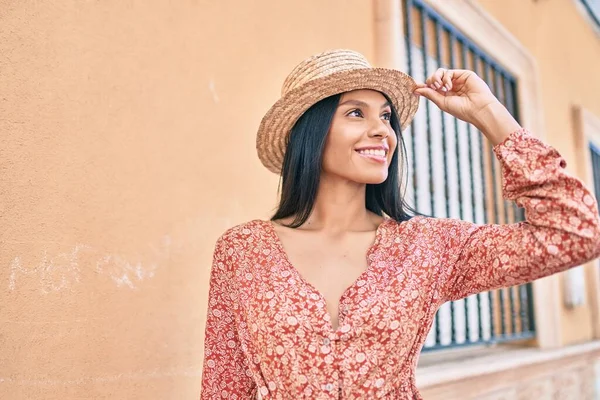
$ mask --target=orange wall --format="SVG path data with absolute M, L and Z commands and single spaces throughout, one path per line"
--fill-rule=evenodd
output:
M 228 227 L 251 218 L 266 218 L 276 199 L 277 178 L 261 166 L 255 154 L 255 132 L 262 115 L 277 98 L 284 77 L 303 57 L 328 48 L 351 47 L 374 59 L 374 21 L 371 3 L 364 0 L 253 1 L 211 0 L 132 2 L 48 2 L 0 0 L 0 245 L 0 397 L 10 399 L 197 398 L 199 392 L 208 277 L 214 240 Z M 569 149 L 570 105 L 578 101 L 600 116 L 600 80 L 594 72 L 600 64 L 599 40 L 569 1 L 479 0 L 485 7 L 510 29 L 539 60 L 549 141 L 560 144 L 569 162 L 577 158 Z
M 0 267 L 0 399 L 191 399 L 199 397 L 208 276 L 214 241 L 226 228 L 251 218 L 266 218 L 275 201 L 278 178 L 262 167 L 255 153 L 255 133 L 262 115 L 277 98 L 285 75 L 304 57 L 327 48 L 350 47 L 373 56 L 373 10 L 365 0 L 296 1 L 292 2 L 215 0 L 167 1 L 68 1 L 50 2 L 0 0 Z
M 600 118 L 600 77 L 598 73 L 600 66 L 600 30 L 595 30 L 592 24 L 576 6 L 579 0 L 542 0 L 534 1 L 512 0 L 476 0 L 523 44 L 536 60 L 540 75 L 541 91 L 547 141 L 558 148 L 567 161 L 569 170 L 573 173 L 584 169 L 577 165 L 586 159 L 576 149 L 574 120 L 572 111 L 574 106 L 582 106 L 595 115 Z M 572 310 L 564 309 L 561 316 L 562 340 L 565 344 L 587 341 L 593 337 L 593 325 L 590 295 L 587 304 Z

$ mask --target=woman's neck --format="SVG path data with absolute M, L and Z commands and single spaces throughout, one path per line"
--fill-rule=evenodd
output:
M 317 195 L 312 213 L 302 227 L 304 229 L 310 229 L 327 231 L 333 234 L 341 233 L 351 231 L 359 231 L 374 230 L 381 223 L 382 218 L 367 210 L 365 201 L 366 185 L 340 179 L 330 179 L 322 177 L 317 193 Z

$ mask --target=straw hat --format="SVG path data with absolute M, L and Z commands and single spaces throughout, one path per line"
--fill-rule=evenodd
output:
M 300 116 L 313 105 L 323 99 L 336 94 L 358 89 L 373 89 L 384 93 L 389 97 L 398 113 L 402 130 L 408 126 L 416 113 L 419 103 L 418 96 L 412 93 L 417 84 L 410 76 L 398 70 L 382 68 L 373 68 L 362 54 L 351 50 L 340 49 L 328 51 L 309 57 L 296 66 L 284 81 L 281 98 L 272 106 L 262 119 L 258 132 L 256 145 L 259 158 L 265 167 L 280 175 L 289 133 Z

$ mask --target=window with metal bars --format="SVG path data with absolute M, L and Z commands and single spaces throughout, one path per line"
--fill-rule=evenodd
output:
M 588 14 L 591 19 L 596 26 L 600 28 L 600 0 L 580 0 L 585 10 Z
M 406 194 L 420 212 L 438 217 L 458 218 L 477 223 L 512 223 L 524 220 L 523 210 L 502 197 L 501 174 L 500 166 L 487 139 L 474 127 L 447 114 L 442 113 L 435 105 L 422 99 L 422 104 L 405 136 L 412 176 L 407 185 Z M 404 0 L 404 21 L 407 58 L 406 71 L 418 81 L 423 81 L 439 67 L 473 70 L 486 81 L 494 93 L 517 119 L 519 118 L 517 104 L 517 82 L 514 76 L 422 0 Z M 462 300 L 446 303 L 439 310 L 425 344 L 423 351 L 460 346 L 497 343 L 535 337 L 532 289 L 530 284 L 474 295 Z
M 593 178 L 595 195 L 598 202 L 598 206 L 600 210 L 600 147 L 599 147 L 592 143 L 590 143 L 590 151 L 592 167 Z

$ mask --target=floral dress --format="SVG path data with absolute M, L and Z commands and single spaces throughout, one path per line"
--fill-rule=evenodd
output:
M 270 221 L 254 220 L 229 229 L 217 241 L 211 270 L 202 380 L 201 399 L 421 399 L 415 383 L 415 371 L 419 355 L 438 309 L 444 302 L 460 299 L 475 293 L 524 283 L 577 266 L 600 255 L 600 227 L 596 199 L 580 180 L 565 172 L 566 162 L 556 150 L 521 128 L 493 149 L 502 167 L 504 197 L 525 208 L 526 221 L 512 224 L 476 224 L 456 219 L 418 216 L 400 223 L 388 218 L 377 229 L 374 242 L 367 252 L 368 267 L 343 294 L 339 304 L 339 327 L 333 331 L 324 296 L 302 277 L 290 262 Z

